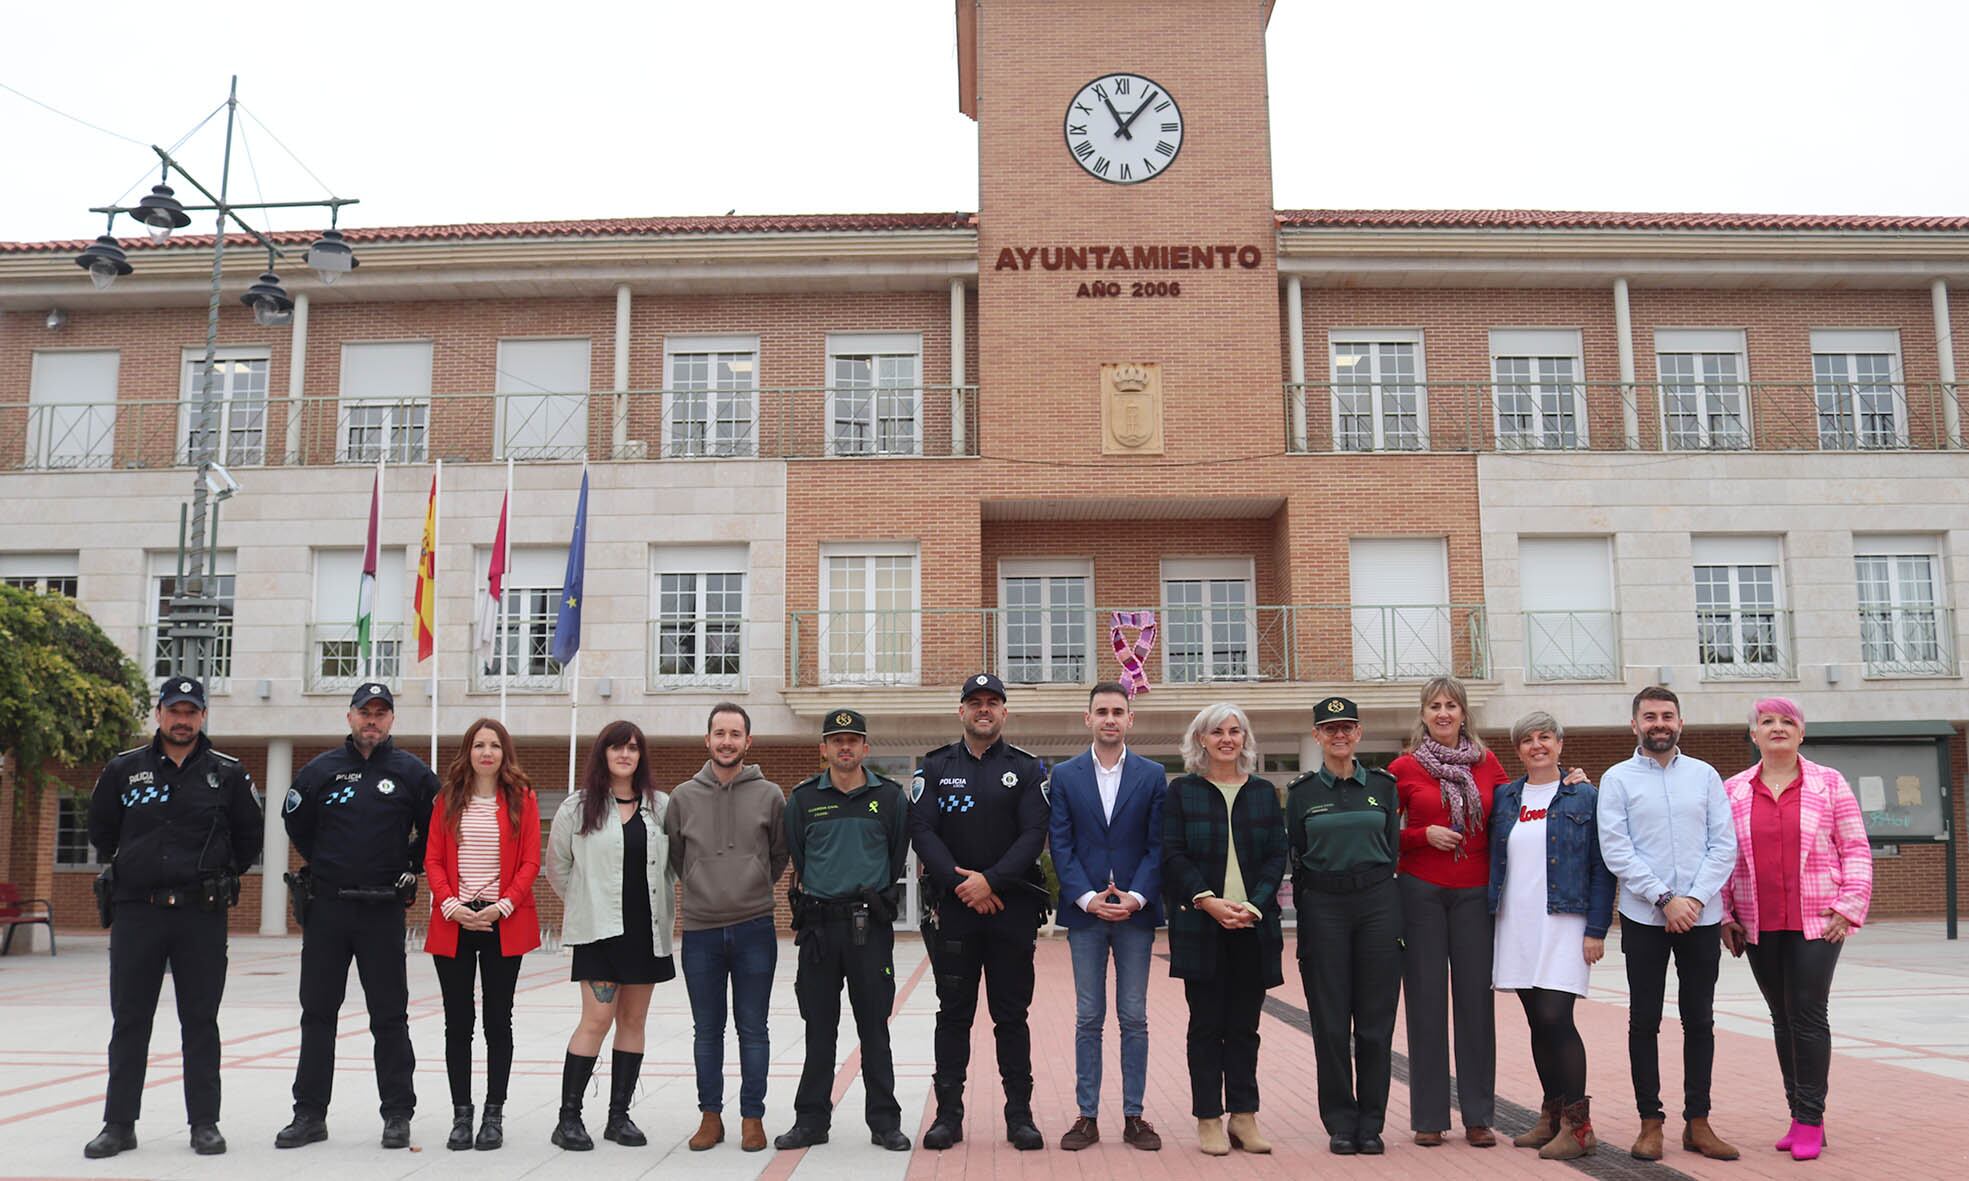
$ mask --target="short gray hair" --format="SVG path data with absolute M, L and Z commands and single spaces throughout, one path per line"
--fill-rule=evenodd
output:
M 1237 765 L 1238 772 L 1248 777 L 1255 772 L 1259 764 L 1259 754 L 1256 737 L 1247 714 L 1233 702 L 1219 702 L 1205 707 L 1190 722 L 1181 740 L 1180 749 L 1186 771 L 1199 775 L 1205 774 L 1209 765 L 1209 752 L 1206 744 L 1207 734 L 1227 720 L 1235 720 L 1245 732 L 1245 741 Z
M 1563 727 L 1549 712 L 1538 710 L 1524 715 L 1513 724 L 1510 735 L 1514 748 L 1533 732 L 1548 731 L 1561 741 L 1565 738 Z

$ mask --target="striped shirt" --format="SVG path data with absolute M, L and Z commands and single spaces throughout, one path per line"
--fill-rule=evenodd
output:
M 496 903 L 502 916 L 511 913 L 511 904 L 500 898 L 500 840 L 497 797 L 473 797 L 468 799 L 460 820 L 460 837 L 458 849 L 457 896 L 444 902 L 441 912 L 450 919 L 463 903 L 476 900 Z

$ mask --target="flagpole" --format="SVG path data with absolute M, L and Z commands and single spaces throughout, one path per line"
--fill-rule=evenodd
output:
M 502 726 L 507 724 L 507 704 L 509 673 L 506 666 L 507 618 L 506 598 L 503 585 L 498 604 L 498 623 L 495 656 L 499 665 L 500 683 L 499 715 Z M 503 506 L 506 518 L 506 540 L 500 558 L 506 577 L 511 577 L 510 557 L 512 522 L 511 501 L 513 486 L 513 458 L 509 451 L 506 468 L 506 485 Z
M 577 790 L 575 783 L 576 757 L 576 748 L 578 741 L 578 705 L 579 665 L 580 653 L 577 651 L 570 665 L 571 680 L 570 693 L 570 739 L 568 759 L 568 790 L 572 792 Z
M 432 573 L 431 595 L 433 607 L 431 624 L 432 646 L 430 677 L 431 713 L 431 766 L 436 770 L 438 759 L 439 701 L 440 684 L 439 667 L 441 647 L 436 641 L 436 632 L 438 612 L 435 589 L 435 583 L 441 534 L 441 492 L 442 458 L 435 460 L 432 503 Z

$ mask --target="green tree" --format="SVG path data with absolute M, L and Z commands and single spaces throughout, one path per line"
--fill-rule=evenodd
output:
M 39 797 L 47 763 L 70 766 L 103 761 L 125 748 L 142 723 L 150 701 L 149 687 L 139 667 L 70 598 L 0 586 L 0 750 L 12 754 L 21 804 Z

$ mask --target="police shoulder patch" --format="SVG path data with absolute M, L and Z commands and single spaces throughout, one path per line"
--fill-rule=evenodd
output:
M 1040 791 L 1042 795 L 1042 799 L 1050 805 L 1050 775 L 1040 782 Z
M 302 796 L 298 789 L 290 789 L 286 797 L 284 808 L 284 812 L 291 813 L 297 811 L 302 801 Z
M 925 789 L 925 777 L 920 771 L 913 778 L 907 790 L 909 801 L 913 804 L 919 803 Z

